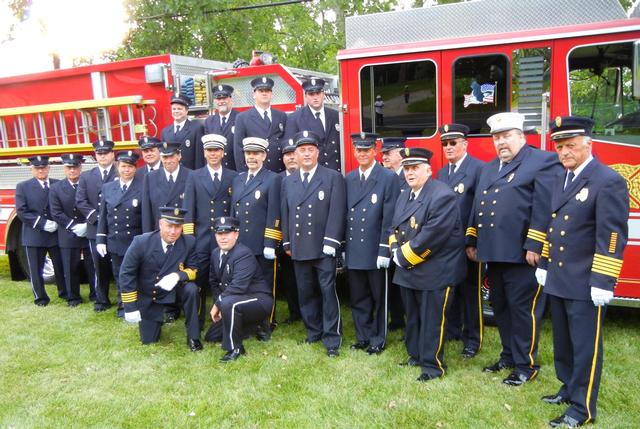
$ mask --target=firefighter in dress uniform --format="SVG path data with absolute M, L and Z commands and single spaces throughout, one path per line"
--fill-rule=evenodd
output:
M 320 137 L 319 152 L 319 165 L 341 172 L 340 133 L 339 113 L 335 110 L 324 106 L 325 96 L 324 88 L 327 83 L 322 79 L 309 79 L 302 84 L 305 95 L 306 106 L 287 116 L 285 141 L 293 137 L 297 132 L 305 130 L 312 131 Z
M 344 237 L 346 214 L 346 199 L 344 179 L 341 174 L 318 164 L 319 150 L 319 137 L 312 132 L 304 130 L 294 136 L 299 167 L 299 171 L 283 179 L 282 192 L 282 220 L 283 248 L 291 257 L 294 263 L 301 312 L 307 331 L 306 343 L 322 341 L 329 357 L 338 357 L 342 336 L 339 301 L 336 292 L 336 256 Z
M 49 179 L 49 156 L 39 155 L 28 158 L 33 178 L 17 184 L 15 198 L 17 215 L 22 222 L 21 243 L 25 250 L 29 271 L 30 280 L 34 297 L 34 303 L 38 306 L 47 306 L 50 301 L 44 286 L 43 272 L 46 256 L 48 253 L 53 264 L 59 298 L 68 300 L 64 277 L 64 271 L 56 231 L 58 227 L 51 214 L 49 200 L 50 186 L 58 181 L 54 179 Z
M 93 264 L 90 256 L 89 243 L 86 237 L 87 227 L 86 221 L 76 206 L 76 194 L 81 173 L 82 156 L 77 154 L 65 154 L 61 156 L 64 167 L 65 179 L 59 181 L 52 185 L 49 194 L 49 200 L 51 215 L 58 225 L 57 233 L 64 271 L 64 276 L 68 299 L 68 306 L 74 307 L 82 303 L 80 292 L 80 280 L 81 260 L 83 257 L 84 267 L 88 276 L 91 297 L 91 290 L 95 295 L 95 276 Z
M 280 172 L 284 170 L 281 152 L 282 141 L 284 136 L 287 117 L 286 113 L 271 107 L 271 102 L 273 94 L 274 80 L 265 76 L 256 78 L 251 81 L 255 103 L 254 107 L 238 114 L 236 118 L 233 148 L 228 148 L 234 152 L 235 165 L 238 172 L 247 171 L 245 162 L 242 143 L 245 137 L 257 137 L 265 139 L 269 142 L 265 164 L 265 168 L 275 172 Z
M 231 85 L 222 84 L 213 87 L 213 96 L 216 107 L 216 113 L 208 117 L 204 122 L 204 130 L 205 134 L 215 134 L 224 136 L 230 144 L 234 141 L 235 123 L 236 118 L 239 112 L 233 109 L 233 93 L 234 89 Z M 233 150 L 229 150 L 225 152 L 222 164 L 225 168 L 232 170 L 236 170 Z
M 562 383 L 558 393 L 541 397 L 544 402 L 557 405 L 566 404 L 567 408 L 561 415 L 548 423 L 553 427 L 565 426 L 574 427 L 595 422 L 597 401 L 603 362 L 603 346 L 602 329 L 607 304 L 613 297 L 613 292 L 619 277 L 623 261 L 623 252 L 628 238 L 628 224 L 629 196 L 626 181 L 616 172 L 592 156 L 591 132 L 594 122 L 589 117 L 557 117 L 551 126 L 551 137 L 560 160 L 566 170 L 556 177 L 551 200 L 551 221 L 547 230 L 540 266 L 535 274 L 550 304 L 553 335 L 554 360 L 557 378 Z
M 246 352 L 242 341 L 253 327 L 268 317 L 273 306 L 272 288 L 262 275 L 262 271 L 250 248 L 239 242 L 240 221 L 232 217 L 220 217 L 215 220 L 215 235 L 217 246 L 212 252 L 210 262 L 210 282 L 213 288 L 214 304 L 210 312 L 213 323 L 211 331 L 215 332 L 211 341 L 222 341 L 222 347 L 227 353 L 219 360 L 223 362 L 229 362 L 237 359 Z
M 451 123 L 440 128 L 440 136 L 445 157 L 449 161 L 438 171 L 437 179 L 449 185 L 456 195 L 462 224 L 466 230 L 479 176 L 484 163 L 467 153 L 467 136 L 469 129 L 466 125 Z M 473 358 L 478 352 L 482 344 L 483 336 L 483 323 L 481 285 L 482 277 L 481 266 L 478 262 L 467 259 L 467 274 L 464 280 L 453 289 L 450 308 L 447 317 L 447 339 L 462 339 L 463 347 L 461 354 L 463 358 Z
M 157 138 L 149 136 L 142 136 L 138 141 L 138 143 L 143 160 L 145 164 L 143 168 L 137 168 L 136 175 L 144 177 L 147 174 L 158 169 L 162 168 L 162 165 L 160 157 L 160 147 L 162 146 L 162 142 Z
M 263 167 L 267 156 L 266 150 L 269 144 L 266 140 L 255 137 L 246 137 L 243 142 L 246 163 L 248 170 L 235 177 L 232 184 L 232 194 L 231 215 L 240 221 L 240 242 L 250 248 L 261 268 L 264 278 L 271 285 L 275 305 L 275 281 L 276 249 L 283 238 L 280 228 L 280 197 L 282 176 Z M 259 331 L 260 339 L 265 340 L 269 338 L 269 332 L 275 325 L 275 306 L 274 306 L 268 318 Z
M 102 196 L 96 240 L 96 251 L 103 257 L 109 252 L 112 262 L 112 269 L 118 290 L 118 304 L 117 313 L 118 317 L 124 317 L 124 310 L 122 305 L 119 275 L 121 266 L 124 256 L 134 237 L 142 233 L 141 205 L 142 195 L 142 181 L 136 175 L 136 164 L 139 157 L 135 151 L 122 151 L 117 154 L 116 158 L 119 178 L 104 185 L 102 189 Z
M 400 287 L 407 316 L 405 335 L 405 343 L 409 357 L 405 365 L 422 367 L 417 381 L 427 381 L 441 377 L 445 374 L 444 353 L 444 343 L 446 320 L 446 312 L 452 289 L 461 279 L 464 274 L 465 261 L 464 248 L 464 234 L 455 195 L 448 186 L 432 178 L 430 163 L 432 152 L 422 148 L 405 148 L 402 152 L 403 159 L 402 164 L 409 189 L 399 197 L 391 226 L 392 230 L 389 241 L 396 269 L 393 282 Z
M 545 298 L 535 278 L 535 270 L 539 260 L 549 219 L 552 181 L 561 168 L 556 155 L 527 146 L 523 130 L 524 116 L 518 113 L 506 112 L 491 116 L 486 122 L 490 125 L 497 157 L 483 167 L 477 186 L 472 210 L 466 233 L 468 258 L 487 264 L 487 273 L 490 290 L 490 298 L 503 349 L 497 362 L 484 368 L 485 372 L 496 373 L 504 369 L 513 370 L 502 382 L 511 386 L 519 386 L 537 376 L 539 369 L 536 359 L 540 324 L 545 305 Z
M 140 340 L 144 344 L 159 342 L 164 316 L 164 307 L 168 304 L 175 304 L 179 296 L 185 313 L 188 346 L 193 353 L 202 349 L 198 316 L 198 291 L 195 282 L 197 268 L 194 237 L 182 235 L 185 209 L 172 207 L 160 207 L 160 217 L 158 230 L 139 235 L 134 238 L 126 253 L 121 267 L 120 278 L 126 321 L 132 323 L 139 323 Z
M 95 299 L 94 310 L 101 313 L 111 307 L 111 303 L 109 296 L 109 284 L 111 275 L 111 258 L 108 253 L 102 256 L 96 250 L 96 235 L 100 210 L 100 203 L 102 195 L 102 186 L 117 179 L 117 168 L 114 163 L 113 142 L 108 140 L 99 140 L 92 143 L 98 165 L 92 169 L 81 174 L 76 193 L 76 206 L 81 215 L 86 219 L 87 227 L 86 236 L 89 242 L 89 248 L 94 269 L 95 279 Z
M 204 133 L 204 126 L 198 121 L 193 121 L 188 119 L 188 109 L 191 101 L 186 95 L 178 95 L 171 98 L 171 113 L 174 120 L 172 124 L 166 126 L 161 133 L 161 140 L 164 142 L 180 143 L 181 157 L 181 164 L 186 167 L 193 170 L 202 167 L 204 163 L 201 138 Z
M 388 241 L 392 219 L 399 192 L 399 181 L 395 173 L 383 167 L 376 162 L 376 134 L 361 133 L 351 135 L 354 153 L 359 166 L 345 177 L 347 200 L 347 219 L 345 243 L 345 261 L 349 287 L 350 303 L 357 341 L 350 348 L 358 350 L 366 350 L 370 354 L 381 354 L 386 344 L 388 307 L 387 302 L 388 290 L 387 271 L 391 257 Z
M 208 282 L 209 264 L 210 255 L 215 245 L 214 240 L 214 218 L 222 216 L 228 216 L 231 211 L 231 201 L 232 183 L 237 173 L 222 166 L 227 142 L 225 136 L 214 134 L 207 134 L 202 137 L 203 147 L 203 156 L 206 160 L 205 166 L 192 172 L 189 176 L 185 188 L 184 207 L 187 211 L 183 230 L 185 235 L 194 235 L 196 239 L 196 251 L 198 259 L 198 275 L 196 281 L 200 291 L 200 305 L 199 316 L 201 327 L 203 327 L 207 310 L 206 303 L 206 296 L 211 290 Z M 209 341 L 206 335 L 204 340 Z

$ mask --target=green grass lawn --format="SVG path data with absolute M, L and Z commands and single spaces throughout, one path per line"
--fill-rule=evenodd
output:
M 297 345 L 304 336 L 303 325 L 280 326 L 269 343 L 246 340 L 247 355 L 235 363 L 222 364 L 217 361 L 223 354 L 219 346 L 206 344 L 202 352 L 193 354 L 187 349 L 183 320 L 164 327 L 159 345 L 141 346 L 136 328 L 118 320 L 114 310 L 96 315 L 89 303 L 70 310 L 55 294 L 55 286 L 47 286 L 52 302 L 47 308 L 34 307 L 28 282 L 10 282 L 6 257 L 0 257 L 0 327 L 0 428 L 69 428 L 76 427 L 133 428 L 290 427 L 299 429 L 320 427 L 453 428 L 547 428 L 547 421 L 559 415 L 564 408 L 543 404 L 539 396 L 556 392 L 559 385 L 553 374 L 550 323 L 547 319 L 542 330 L 540 360 L 543 369 L 537 380 L 519 389 L 502 385 L 502 376 L 481 373 L 481 367 L 494 361 L 500 352 L 496 328 L 487 327 L 483 349 L 476 358 L 465 362 L 460 356 L 461 342 L 446 344 L 446 359 L 449 369 L 445 378 L 425 383 L 415 382 L 420 370 L 396 365 L 407 357 L 399 333 L 390 334 L 388 350 L 379 356 L 348 350 L 354 336 L 349 309 L 342 307 L 346 338 L 339 358 L 329 360 L 320 345 Z M 598 428 L 640 428 L 640 310 L 610 309 L 605 327 L 605 361 L 599 401 Z M 286 318 L 286 303 L 279 302 L 278 319 Z

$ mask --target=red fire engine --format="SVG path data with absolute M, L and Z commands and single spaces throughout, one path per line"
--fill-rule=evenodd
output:
M 273 107 L 290 112 L 303 105 L 304 96 L 300 83 L 307 77 L 321 77 L 328 81 L 327 100 L 329 104 L 337 105 L 337 78 L 332 75 L 271 64 L 272 57 L 254 50 L 254 59 L 235 68 L 229 63 L 172 55 L 163 55 L 0 79 L 0 249 L 9 255 L 12 279 L 24 278 L 26 262 L 20 242 L 21 223 L 15 212 L 15 187 L 17 183 L 31 177 L 29 169 L 24 166 L 27 157 L 37 154 L 53 155 L 50 175 L 55 178 L 63 177 L 62 166 L 55 157 L 67 152 L 86 154 L 85 170 L 95 165 L 91 143 L 101 137 L 114 140 L 117 149 L 137 148 L 137 139 L 143 135 L 157 136 L 164 126 L 172 122 L 170 111 L 170 99 L 174 93 L 185 93 L 195 102 L 189 109 L 192 116 L 205 117 L 214 110 L 212 87 L 223 81 L 234 87 L 234 107 L 242 111 L 254 105 L 250 81 L 257 76 L 269 76 L 275 81 Z
M 470 126 L 469 150 L 473 155 L 486 160 L 496 157 L 486 120 L 492 114 L 505 111 L 518 111 L 526 116 L 529 144 L 543 149 L 554 150 L 548 138 L 548 120 L 557 116 L 572 114 L 592 117 L 595 121 L 594 154 L 625 177 L 630 189 L 629 240 L 615 302 L 621 305 L 640 305 L 640 18 L 627 16 L 617 0 L 542 0 L 523 2 L 507 0 L 485 0 L 355 17 L 346 19 L 346 49 L 339 52 L 343 123 L 344 134 L 364 131 L 386 136 L 407 136 L 410 145 L 427 147 L 435 153 L 434 170 L 443 165 L 437 126 L 452 121 Z M 344 150 L 347 171 L 357 166 L 351 151 Z

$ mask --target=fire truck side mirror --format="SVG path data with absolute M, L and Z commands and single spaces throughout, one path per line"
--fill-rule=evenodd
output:
M 635 99 L 640 99 L 640 41 L 635 41 L 633 45 L 633 95 Z

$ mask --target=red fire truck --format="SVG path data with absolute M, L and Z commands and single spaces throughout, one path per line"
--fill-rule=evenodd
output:
M 31 177 L 30 169 L 25 166 L 27 157 L 37 154 L 53 155 L 50 175 L 56 179 L 64 176 L 58 155 L 69 152 L 86 154 L 85 170 L 95 165 L 91 143 L 101 137 L 114 140 L 117 149 L 137 148 L 137 139 L 143 135 L 159 136 L 161 128 L 172 122 L 170 111 L 170 99 L 174 93 L 186 93 L 195 103 L 188 109 L 194 117 L 205 117 L 214 110 L 212 87 L 223 81 L 234 87 L 234 108 L 245 110 L 254 104 L 250 81 L 257 76 L 269 76 L 275 81 L 273 107 L 290 112 L 303 105 L 304 96 L 300 83 L 306 78 L 321 77 L 328 81 L 327 102 L 338 107 L 337 76 L 273 64 L 270 57 L 257 52 L 251 62 L 235 68 L 229 63 L 179 56 L 170 54 L 0 79 L 0 250 L 8 253 L 12 279 L 24 278 L 26 262 L 20 242 L 21 223 L 15 212 L 15 187 L 17 183 Z
M 450 122 L 464 123 L 472 129 L 468 148 L 474 156 L 487 160 L 496 156 L 486 121 L 491 114 L 506 111 L 518 111 L 525 114 L 529 145 L 553 151 L 548 135 L 548 120 L 557 116 L 572 114 L 592 117 L 595 121 L 594 154 L 625 177 L 630 189 L 629 240 L 615 302 L 621 305 L 640 305 L 640 17 L 628 17 L 617 0 L 542 0 L 519 2 L 508 0 L 484 0 L 354 17 L 346 19 L 346 49 L 339 52 L 343 123 L 344 134 L 361 131 L 378 133 L 383 136 L 407 136 L 410 145 L 427 147 L 435 153 L 434 170 L 443 164 L 437 126 Z M 357 165 L 351 151 L 345 150 L 346 172 Z

